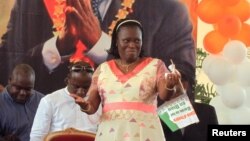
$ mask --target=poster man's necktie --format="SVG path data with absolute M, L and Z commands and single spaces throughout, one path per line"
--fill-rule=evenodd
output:
M 99 6 L 102 0 L 91 0 L 92 8 L 94 13 L 97 17 L 100 22 L 102 22 L 102 20 L 99 10 Z

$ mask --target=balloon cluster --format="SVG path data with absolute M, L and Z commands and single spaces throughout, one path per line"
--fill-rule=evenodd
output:
M 246 22 L 250 17 L 250 3 L 246 0 L 201 0 L 197 8 L 197 13 L 200 19 L 204 22 L 213 25 L 213 30 L 207 33 L 203 40 L 204 49 L 210 54 L 203 60 L 202 68 L 210 80 L 215 84 L 218 95 L 211 100 L 210 104 L 214 106 L 216 110 L 220 124 L 250 124 L 250 78 L 249 74 L 250 70 L 250 61 L 247 57 L 247 49 L 250 45 L 250 25 Z

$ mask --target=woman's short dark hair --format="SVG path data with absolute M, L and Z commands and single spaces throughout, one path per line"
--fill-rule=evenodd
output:
M 116 24 L 113 30 L 112 35 L 111 46 L 109 50 L 108 49 L 108 53 L 114 57 L 115 58 L 120 58 L 120 56 L 118 52 L 117 43 L 117 36 L 119 32 L 121 27 L 135 27 L 133 26 L 139 27 L 140 31 L 141 29 L 142 35 L 142 39 L 143 37 L 143 29 L 141 23 L 139 21 L 132 19 L 121 19 L 123 20 L 119 20 Z M 141 51 L 139 55 L 139 57 L 143 57 L 144 56 L 143 49 L 141 49 Z

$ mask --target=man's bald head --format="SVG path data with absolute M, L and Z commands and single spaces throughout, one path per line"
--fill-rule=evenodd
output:
M 35 80 L 35 73 L 32 67 L 26 64 L 19 64 L 13 69 L 12 74 L 9 79 L 9 85 L 7 89 L 10 95 L 13 99 L 15 101 L 19 103 L 25 103 L 29 98 L 32 94 L 32 89 L 34 88 Z
M 18 64 L 17 67 L 16 65 L 14 69 L 13 69 L 11 77 L 12 79 L 18 76 L 25 76 L 29 78 L 34 82 L 35 82 L 35 73 L 33 69 L 30 65 L 26 64 Z

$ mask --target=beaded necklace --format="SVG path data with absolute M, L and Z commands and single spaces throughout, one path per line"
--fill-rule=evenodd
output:
M 122 19 L 125 19 L 129 13 L 132 13 L 133 11 L 132 7 L 135 1 L 136 0 L 123 0 L 123 2 L 121 4 L 122 7 L 119 9 L 115 17 L 117 19 L 114 19 L 109 27 L 109 31 L 108 33 L 111 37 L 114 28 L 117 22 Z

